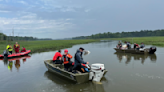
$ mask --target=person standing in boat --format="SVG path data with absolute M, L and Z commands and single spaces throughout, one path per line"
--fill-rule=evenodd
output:
M 11 44 L 8 44 L 6 48 L 11 55 L 12 53 L 12 48 Z
M 79 70 L 77 71 L 85 72 L 85 67 L 81 64 L 89 64 L 89 62 L 87 62 L 83 61 L 82 54 L 82 53 L 84 50 L 84 48 L 80 47 L 77 51 L 74 58 L 75 58 L 75 62 L 73 68 L 73 70 Z
M 144 48 L 145 47 L 144 43 L 141 43 L 141 44 L 140 48 Z
M 14 46 L 15 53 L 19 53 L 20 46 L 17 41 L 16 44 Z
M 62 57 L 63 63 L 64 63 L 64 67 L 66 71 L 72 71 L 71 66 L 72 68 L 72 63 L 74 63 L 70 60 L 72 59 L 72 55 L 68 53 L 68 50 L 66 49 L 65 48 L 64 53 Z
M 58 50 L 60 51 L 56 52 L 53 58 L 53 62 L 56 64 L 62 64 L 63 63 L 62 58 L 61 50 Z

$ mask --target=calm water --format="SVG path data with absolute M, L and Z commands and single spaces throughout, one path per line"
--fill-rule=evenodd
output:
M 45 66 L 43 61 L 48 59 L 52 59 L 53 55 L 54 55 L 55 51 L 32 54 L 31 57 L 22 58 L 15 60 L 8 60 L 10 61 L 2 60 L 0 62 L 0 92 L 164 92 L 164 86 L 163 88 L 164 82 L 164 49 L 159 47 L 158 46 L 157 51 L 155 55 L 137 55 L 133 54 L 115 53 L 114 47 L 116 46 L 117 42 L 101 42 L 97 43 L 93 43 L 80 45 L 76 45 L 71 48 L 68 48 L 70 54 L 74 55 L 76 50 L 80 47 L 83 47 L 91 52 L 88 56 L 84 56 L 84 60 L 90 62 L 90 64 L 99 62 L 105 64 L 105 68 L 109 71 L 108 72 L 101 82 L 103 83 L 102 85 L 98 84 L 94 84 L 91 82 L 80 84 L 74 84 L 64 78 L 47 71 L 47 69 Z

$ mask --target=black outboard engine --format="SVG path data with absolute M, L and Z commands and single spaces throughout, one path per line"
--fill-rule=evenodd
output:
M 6 58 L 8 55 L 8 53 L 6 49 L 3 53 Z
M 150 54 L 154 54 L 155 50 L 156 52 L 156 48 L 157 47 L 153 46 L 151 48 L 150 46 L 149 52 Z

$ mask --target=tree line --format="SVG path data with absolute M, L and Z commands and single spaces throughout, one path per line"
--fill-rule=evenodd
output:
M 0 34 L 0 39 L 1 41 L 4 40 L 12 41 L 17 40 L 23 41 L 27 41 L 40 40 L 53 40 L 50 38 L 41 38 L 41 39 L 34 37 L 30 37 L 24 36 L 26 37 L 18 36 L 6 36 L 5 34 L 1 33 Z
M 139 37 L 154 36 L 164 36 L 164 29 L 160 29 L 158 30 L 143 30 L 139 31 L 127 32 L 117 32 L 115 33 L 107 32 L 95 34 L 93 34 L 89 36 L 82 36 L 74 37 L 71 39 L 92 39 L 107 38 L 116 38 L 131 37 Z

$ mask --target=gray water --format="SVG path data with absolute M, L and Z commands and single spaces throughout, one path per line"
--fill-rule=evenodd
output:
M 7 61 L 1 60 L 0 63 L 0 92 L 164 92 L 164 59 L 163 61 L 164 53 L 164 49 L 159 47 L 158 46 L 157 51 L 155 55 L 139 55 L 133 54 L 115 53 L 114 47 L 116 46 L 117 42 L 96 42 L 98 43 L 93 43 L 78 45 L 73 46 L 72 48 L 68 48 L 70 54 L 74 55 L 76 51 L 79 47 L 83 47 L 91 52 L 89 55 L 83 57 L 85 61 L 91 63 L 89 64 L 96 63 L 101 63 L 105 64 L 105 68 L 109 71 L 108 72 L 102 80 L 102 84 L 95 84 L 91 82 L 84 83 L 80 84 L 75 84 L 68 80 L 60 76 L 59 76 L 47 71 L 47 69 L 44 64 L 44 60 L 51 59 L 54 55 L 56 51 L 39 53 L 32 54 L 31 57 L 30 57 L 25 60 L 19 59 L 21 60 L 13 60 Z M 151 46 L 146 46 L 149 47 Z

